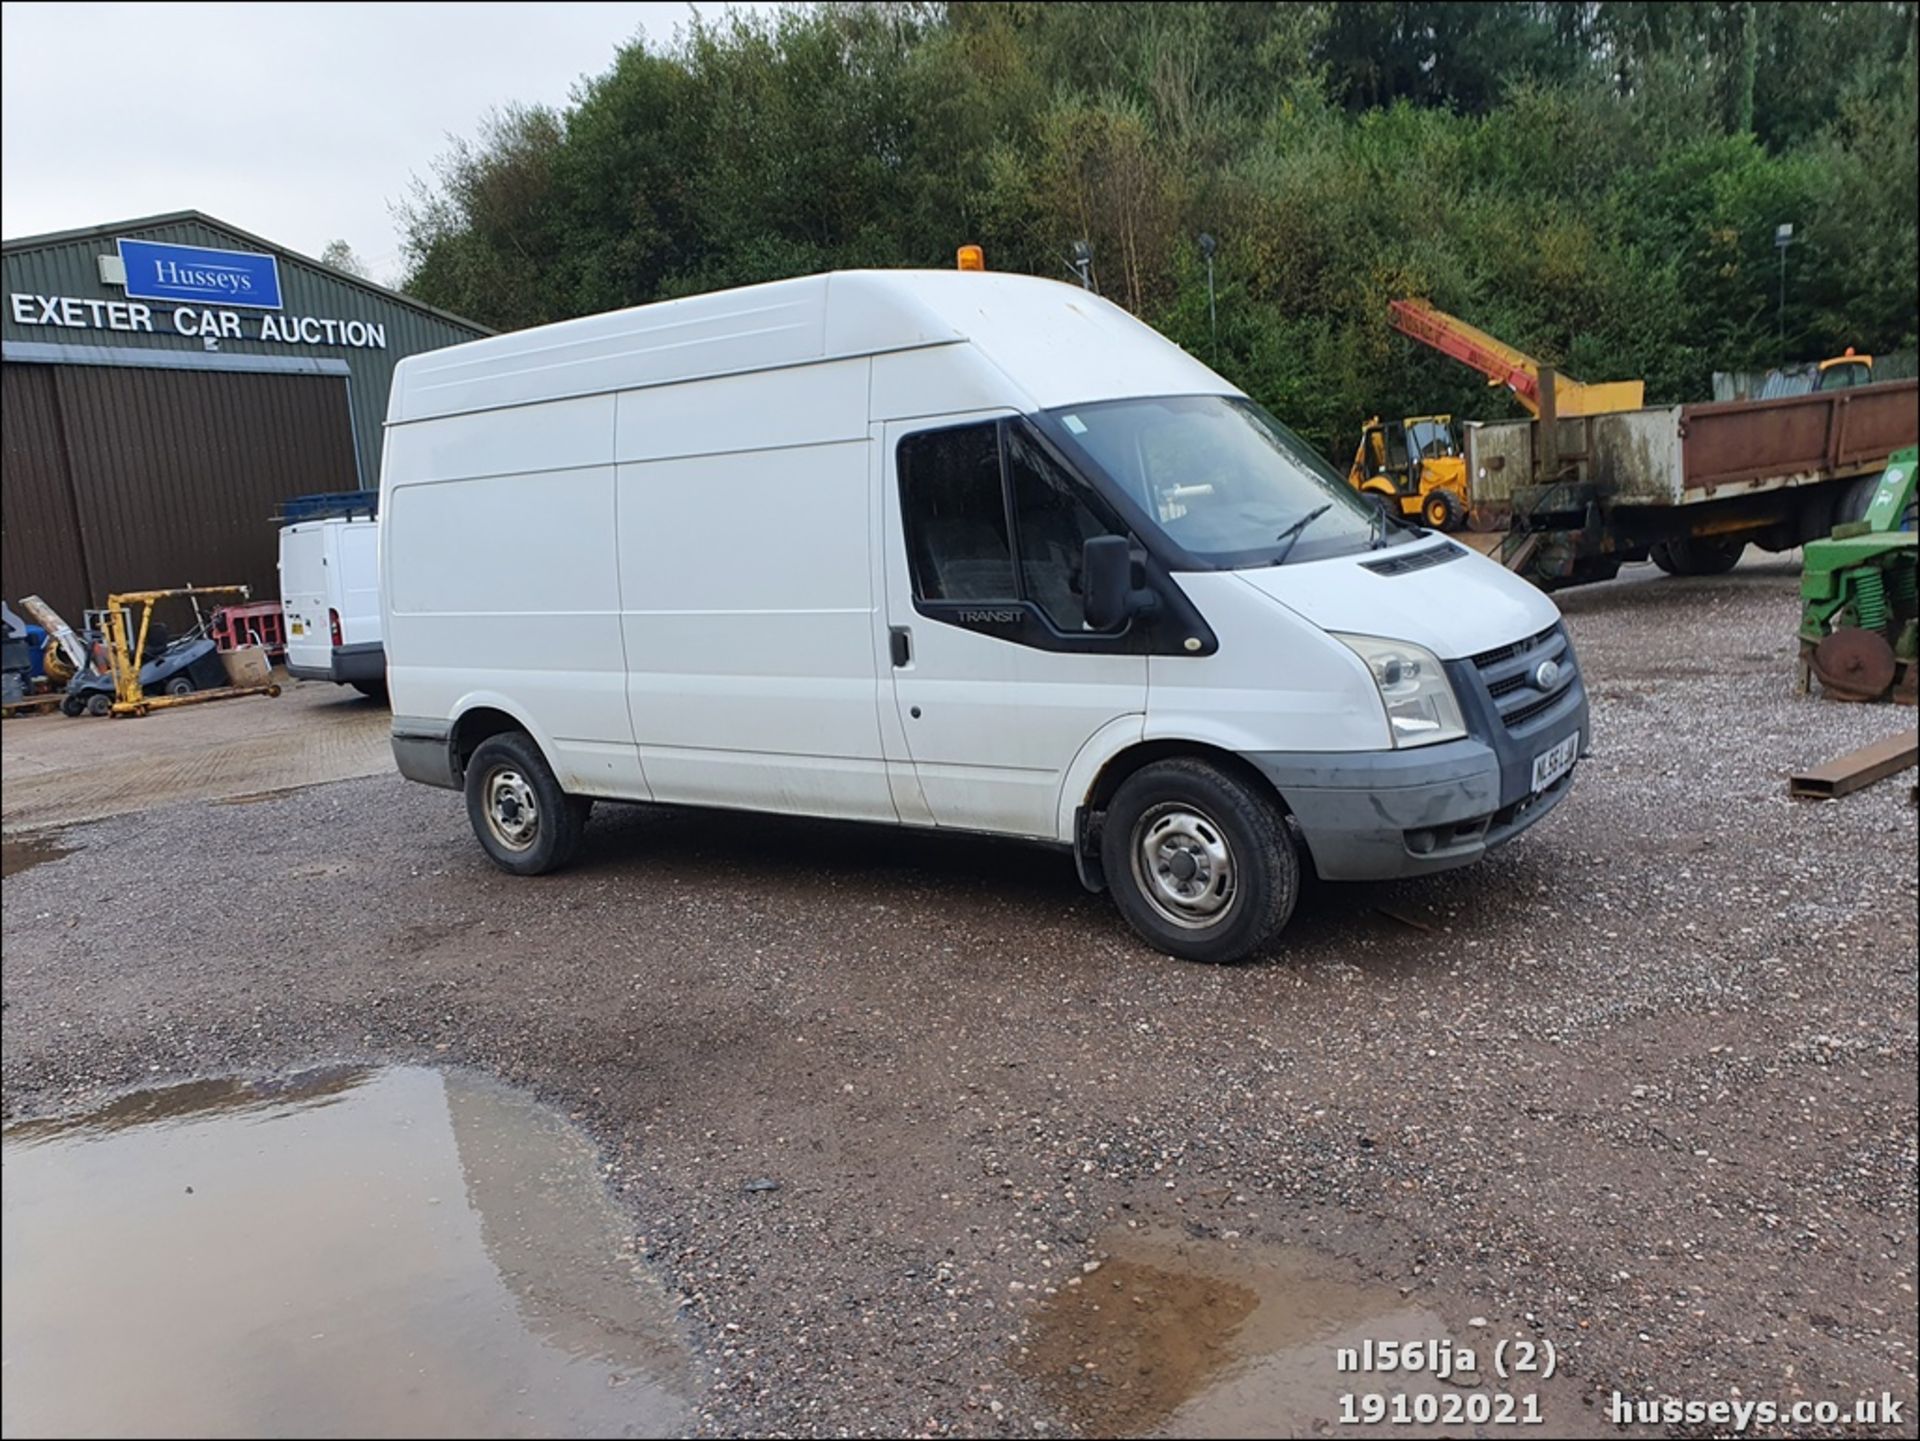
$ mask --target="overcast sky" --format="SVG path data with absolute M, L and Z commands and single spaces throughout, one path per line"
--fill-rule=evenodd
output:
M 0 4 L 0 233 L 9 238 L 195 208 L 310 256 L 343 237 L 383 282 L 399 277 L 400 243 L 389 207 L 457 136 L 472 136 L 488 109 L 511 101 L 565 104 L 579 78 L 606 70 L 620 44 L 640 34 L 664 43 L 694 12 L 689 4 L 54 4 Z M 698 8 L 711 18 L 731 7 L 711 2 Z

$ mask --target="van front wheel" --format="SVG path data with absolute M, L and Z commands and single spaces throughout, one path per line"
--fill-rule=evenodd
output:
M 521 732 L 506 732 L 489 737 L 476 748 L 465 769 L 465 793 L 471 823 L 485 853 L 501 869 L 517 875 L 540 875 L 565 865 L 577 851 L 591 807 L 591 799 L 566 795 L 533 740 Z
M 1145 767 L 1122 784 L 1108 808 L 1102 836 L 1102 865 L 1123 917 L 1149 944 L 1184 959 L 1206 962 L 1236 962 L 1258 951 L 1281 930 L 1293 911 L 1300 885 L 1299 858 L 1277 800 L 1216 766 L 1197 759 L 1175 759 Z

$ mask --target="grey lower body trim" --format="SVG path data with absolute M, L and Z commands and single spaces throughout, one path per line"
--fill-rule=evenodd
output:
M 1334 881 L 1376 881 L 1439 872 L 1471 863 L 1543 818 L 1571 788 L 1571 771 L 1540 792 L 1502 803 L 1502 759 L 1489 744 L 1469 738 L 1422 748 L 1381 752 L 1331 753 L 1258 753 L 1247 756 L 1275 785 L 1299 824 L 1319 876 Z M 1580 733 L 1585 750 L 1585 704 L 1563 734 Z M 1564 735 L 1540 741 L 1542 752 Z
M 332 650 L 328 666 L 324 668 L 287 662 L 286 667 L 288 674 L 297 679 L 330 681 L 339 684 L 384 682 L 386 671 L 383 642 L 367 642 L 337 647 Z
M 451 725 L 447 722 L 419 718 L 395 717 L 392 723 L 390 741 L 397 768 L 405 779 L 449 789 L 459 789 L 461 784 L 451 748 Z

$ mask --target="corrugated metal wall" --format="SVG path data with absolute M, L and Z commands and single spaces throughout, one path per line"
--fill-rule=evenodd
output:
M 0 590 L 11 601 L 36 592 L 77 625 L 81 607 L 93 591 L 86 574 L 55 388 L 53 367 L 5 365 L 0 370 L 0 474 L 5 480 L 0 505 Z
M 298 374 L 209 372 L 120 367 L 9 364 L 4 367 L 5 403 L 4 590 L 9 597 L 38 592 L 72 621 L 111 592 L 203 583 L 246 583 L 262 598 L 277 598 L 276 531 L 268 522 L 279 500 L 296 494 L 352 489 L 355 470 L 345 377 Z
M 102 300 L 122 300 L 122 290 L 101 284 L 97 257 L 115 254 L 115 236 L 273 254 L 277 256 L 284 308 L 275 318 L 309 316 L 371 322 L 385 326 L 387 347 L 376 349 L 224 339 L 219 345 L 222 352 L 332 358 L 347 361 L 352 378 L 352 418 L 361 478 L 368 487 L 377 485 L 382 426 L 394 365 L 406 356 L 479 338 L 488 331 L 423 307 L 205 219 L 181 219 L 158 224 L 115 227 L 114 232 L 30 245 L 10 244 L 4 255 L 6 289 L 11 293 L 63 295 Z M 202 340 L 162 330 L 143 335 L 18 323 L 7 305 L 0 307 L 0 335 L 8 342 L 63 343 L 201 352 Z M 169 302 L 153 302 L 155 313 L 171 310 Z

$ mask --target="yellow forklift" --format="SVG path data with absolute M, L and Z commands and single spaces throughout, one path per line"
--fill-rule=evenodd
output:
M 199 602 L 201 597 L 250 597 L 247 586 L 189 586 L 180 588 L 110 594 L 100 629 L 102 637 L 92 648 L 88 661 L 68 682 L 59 707 L 67 716 L 143 716 L 155 710 L 252 695 L 278 696 L 280 692 L 256 649 L 248 655 L 254 673 L 249 674 L 246 660 L 220 656 L 201 619 Z M 157 603 L 186 598 L 196 618 L 192 634 L 176 639 L 152 619 Z
M 1452 415 L 1438 414 L 1383 421 L 1376 416 L 1365 423 L 1348 478 L 1355 489 L 1395 515 L 1417 520 L 1435 530 L 1453 530 L 1466 522 L 1469 513 L 1466 464 Z

